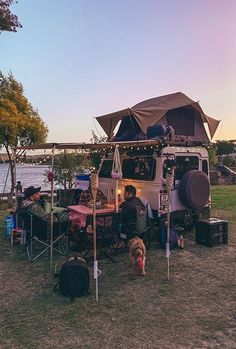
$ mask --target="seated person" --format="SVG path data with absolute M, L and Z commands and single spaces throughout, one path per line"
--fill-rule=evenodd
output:
M 47 228 L 50 228 L 51 220 L 51 213 L 47 213 L 43 207 L 40 203 L 40 193 L 41 187 L 37 187 L 31 186 L 25 190 L 24 194 L 24 198 L 22 206 L 18 213 L 23 214 L 29 214 L 38 219 L 42 222 L 46 224 Z M 54 214 L 53 219 L 54 223 L 66 223 L 66 226 L 68 226 L 69 220 L 68 213 L 65 211 L 62 212 L 57 214 Z
M 137 196 L 136 198 L 136 189 L 135 187 L 131 185 L 126 185 L 124 191 L 124 200 L 125 200 L 120 206 L 121 209 L 120 214 L 120 227 L 121 237 L 122 237 L 129 240 L 130 239 L 136 235 L 137 235 L 136 227 L 137 219 L 137 213 L 140 213 L 141 210 L 145 210 L 145 207 L 142 202 Z
M 90 207 L 92 206 L 93 200 L 91 185 L 91 181 L 89 181 L 89 185 L 88 189 L 83 191 L 80 196 L 79 204 L 82 205 Z M 102 207 L 106 204 L 108 203 L 108 200 L 105 196 L 101 190 L 97 189 L 96 202 L 100 207 Z

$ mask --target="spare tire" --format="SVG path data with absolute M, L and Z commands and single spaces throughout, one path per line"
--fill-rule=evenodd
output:
M 179 189 L 179 196 L 183 204 L 187 207 L 196 210 L 202 209 L 208 202 L 210 195 L 210 185 L 209 180 L 207 176 L 204 172 L 196 170 L 192 170 L 185 173 L 180 182 Z

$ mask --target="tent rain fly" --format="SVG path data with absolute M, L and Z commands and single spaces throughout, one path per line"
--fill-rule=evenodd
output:
M 180 92 L 175 93 L 150 99 L 137 104 L 131 108 L 124 109 L 120 111 L 96 117 L 97 120 L 107 135 L 109 141 L 121 141 L 147 139 L 147 127 L 161 124 L 173 127 L 176 135 L 183 136 L 191 136 L 191 140 L 206 143 L 210 142 L 203 124 L 207 124 L 211 139 L 214 135 L 220 121 L 206 115 L 201 108 L 199 104 Z M 116 126 L 121 119 L 121 123 L 116 135 L 113 135 Z M 188 134 L 191 126 L 191 135 Z M 181 125 L 182 129 L 178 126 Z

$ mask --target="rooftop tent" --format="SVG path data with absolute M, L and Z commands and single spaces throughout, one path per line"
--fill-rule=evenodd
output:
M 117 112 L 97 117 L 97 120 L 108 136 L 109 140 L 117 141 L 145 139 L 147 134 L 147 127 L 160 124 L 172 126 L 175 131 L 176 137 L 186 137 L 191 141 L 210 142 L 204 127 L 204 122 L 208 125 L 210 136 L 213 137 L 219 123 L 220 122 L 204 114 L 198 102 L 195 102 L 179 91 L 178 93 L 171 94 L 153 98 L 137 104 L 131 108 L 122 110 Z M 114 129 L 121 119 L 121 123 L 116 135 L 113 135 Z
M 123 117 L 119 128 L 115 136 L 114 140 L 117 141 L 124 141 L 141 140 L 145 139 L 145 136 L 136 120 L 134 116 L 130 115 L 131 116 L 127 116 Z

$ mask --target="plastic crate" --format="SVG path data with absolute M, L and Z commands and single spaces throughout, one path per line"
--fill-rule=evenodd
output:
M 201 244 L 210 247 L 217 246 L 223 244 L 227 244 L 228 242 L 228 223 L 227 221 L 216 218 L 209 218 L 211 219 L 199 221 L 196 226 L 196 233 L 195 240 L 197 244 Z

